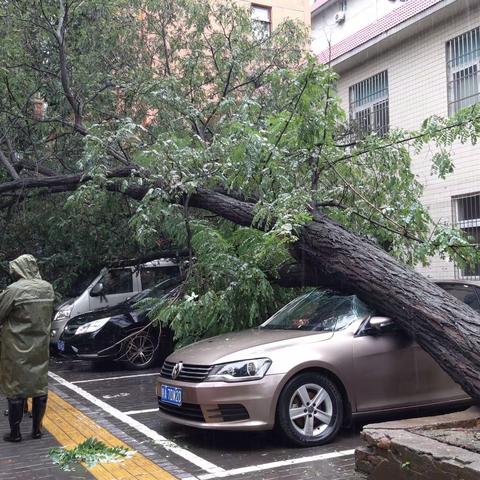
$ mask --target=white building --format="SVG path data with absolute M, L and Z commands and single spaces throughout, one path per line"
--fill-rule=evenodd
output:
M 382 17 L 403 4 L 407 0 L 314 0 L 312 7 L 311 19 L 312 39 L 312 49 L 314 53 L 319 53 L 328 48 L 329 45 L 337 44 L 337 43 Z
M 480 102 L 480 0 L 408 0 L 404 2 L 388 0 L 347 0 L 344 26 L 334 27 L 332 38 L 339 39 L 317 53 L 323 62 L 329 62 L 340 75 L 338 90 L 345 110 L 366 129 L 381 131 L 396 127 L 414 130 L 419 128 L 425 118 L 434 114 L 448 116 L 463 107 Z M 413 170 L 425 188 L 423 200 L 435 222 L 454 224 L 480 241 L 480 146 L 462 145 L 454 145 L 455 172 L 443 180 L 431 174 L 432 150 L 427 150 L 414 159 Z M 480 279 L 480 268 L 462 271 L 450 262 L 434 257 L 429 267 L 419 269 L 423 273 L 436 279 L 467 278 Z M 328 27 L 333 11 L 344 5 L 345 1 L 317 0 L 313 7 L 314 13 L 312 24 L 317 40 L 319 32 Z M 316 19 L 324 6 L 324 26 Z M 390 12 L 378 17 L 373 12 L 380 12 L 384 8 Z M 353 12 L 371 11 L 372 15 L 359 14 L 355 17 Z M 349 15 L 350 3 L 352 7 L 351 19 Z

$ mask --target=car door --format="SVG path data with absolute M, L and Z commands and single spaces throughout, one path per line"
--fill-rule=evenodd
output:
M 356 408 L 358 412 L 363 412 L 404 407 L 417 403 L 419 398 L 420 380 L 417 361 L 418 351 L 416 343 L 405 333 L 394 324 L 385 331 L 378 331 L 370 329 L 367 321 L 354 338 L 353 347 L 356 401 Z
M 143 267 L 140 270 L 140 278 L 141 290 L 151 288 L 165 280 L 175 278 L 179 276 L 180 270 L 178 265 L 167 265 L 165 266 Z
M 101 294 L 95 295 L 91 292 L 95 291 L 95 286 L 92 287 L 89 300 L 90 302 L 90 310 L 94 310 L 108 306 L 113 306 L 129 298 L 137 292 L 138 277 L 134 276 L 133 268 L 124 268 L 120 269 L 110 269 L 103 275 L 97 283 L 102 285 Z
M 416 367 L 421 380 L 419 393 L 422 401 L 427 403 L 452 401 L 468 397 L 464 391 L 444 372 L 433 358 L 419 346 L 417 345 L 416 359 L 417 363 Z M 466 304 L 474 310 L 480 313 L 480 305 L 477 288 L 471 285 L 456 282 L 446 283 L 437 284 L 442 288 L 455 297 Z

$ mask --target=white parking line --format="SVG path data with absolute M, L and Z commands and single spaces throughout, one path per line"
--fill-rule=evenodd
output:
M 265 470 L 269 470 L 285 466 L 293 465 L 312 462 L 336 458 L 353 455 L 355 450 L 346 450 L 342 451 L 333 452 L 306 457 L 292 459 L 245 467 L 238 468 L 221 472 L 208 474 L 199 475 L 198 480 L 209 480 L 218 478 L 222 478 L 249 473 Z
M 216 475 L 225 471 L 224 469 L 177 445 L 173 442 L 160 435 L 160 434 L 103 401 L 81 388 L 66 380 L 53 372 L 49 372 L 49 376 L 58 383 L 76 393 L 117 419 L 151 439 L 155 443 L 183 458 L 212 475 Z
M 142 374 L 128 375 L 112 377 L 91 379 L 81 380 L 70 382 L 73 384 L 78 384 L 96 382 L 102 382 L 110 380 L 114 380 L 125 379 L 141 377 L 155 376 L 159 376 L 160 375 L 157 371 L 156 373 L 148 373 Z
M 153 409 L 137 410 L 134 410 L 123 412 L 124 414 L 129 415 L 133 415 L 147 413 L 157 412 L 160 410 L 157 408 Z

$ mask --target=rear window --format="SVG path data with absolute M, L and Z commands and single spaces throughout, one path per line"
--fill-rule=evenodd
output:
M 480 305 L 477 294 L 474 287 L 469 285 L 460 284 L 456 284 L 441 283 L 439 286 L 458 299 L 466 304 L 471 308 L 475 310 L 480 313 Z

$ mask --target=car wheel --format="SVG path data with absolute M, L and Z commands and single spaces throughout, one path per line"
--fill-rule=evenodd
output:
M 159 357 L 159 342 L 157 338 L 145 331 L 133 335 L 126 344 L 124 352 L 122 356 L 124 361 L 129 368 L 135 370 L 147 369 L 155 364 Z
M 282 391 L 278 402 L 277 419 L 277 426 L 285 437 L 291 442 L 300 446 L 315 446 L 329 443 L 336 436 L 343 422 L 343 403 L 341 394 L 335 384 L 327 377 L 319 373 L 307 372 L 296 376 L 289 381 Z

